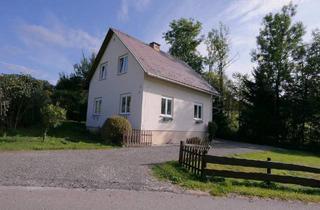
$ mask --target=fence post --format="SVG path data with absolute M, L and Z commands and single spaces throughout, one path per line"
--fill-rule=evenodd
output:
M 180 145 L 179 156 L 179 164 L 181 165 L 182 164 L 182 160 L 183 150 L 184 142 L 182 141 L 180 141 Z
M 205 157 L 207 153 L 207 151 L 205 150 L 202 151 L 201 166 L 201 177 L 204 178 L 205 176 L 204 170 L 205 170 L 207 164 L 206 161 Z
M 267 170 L 267 174 L 270 175 L 271 175 L 271 168 L 268 167 Z M 268 156 L 267 161 L 270 162 L 271 160 L 270 156 L 269 158 Z M 269 185 L 272 183 L 269 181 L 266 182 L 268 186 Z

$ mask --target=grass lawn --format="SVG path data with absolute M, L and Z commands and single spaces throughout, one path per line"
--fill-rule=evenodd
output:
M 152 170 L 155 176 L 162 180 L 168 180 L 173 183 L 188 189 L 199 190 L 208 192 L 213 195 L 218 196 L 231 194 L 235 194 L 247 196 L 256 196 L 266 198 L 275 198 L 285 200 L 298 200 L 308 202 L 320 202 L 320 189 L 305 187 L 294 185 L 276 183 L 272 183 L 269 187 L 265 182 L 237 179 L 215 177 L 205 180 L 203 180 L 189 173 L 184 169 L 175 161 L 165 163 L 153 166 Z M 305 165 L 320 168 L 320 156 L 318 156 L 302 152 L 283 150 L 272 150 L 274 151 L 252 153 L 233 155 L 233 157 L 249 159 L 264 160 L 271 156 L 272 161 Z M 266 172 L 266 169 L 258 169 L 246 167 L 230 166 L 217 165 L 213 164 L 208 164 L 208 167 L 223 170 L 223 169 L 227 170 L 251 172 Z M 290 175 L 320 179 L 320 174 L 314 174 L 301 172 L 297 172 L 276 170 L 272 170 L 272 174 Z
M 7 150 L 51 150 L 74 149 L 107 149 L 112 148 L 112 145 L 103 143 L 99 136 L 91 133 L 86 130 L 84 123 L 75 122 L 71 121 L 66 121 L 60 126 L 54 129 L 50 129 L 47 137 L 43 142 L 42 137 L 41 127 L 37 127 L 18 129 L 15 131 L 8 131 L 7 136 L 0 136 L 0 151 Z

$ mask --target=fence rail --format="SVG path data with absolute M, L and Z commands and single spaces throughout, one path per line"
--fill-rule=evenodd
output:
M 128 132 L 123 135 L 123 142 L 125 146 L 130 147 L 134 147 L 151 146 L 152 144 L 152 131 L 148 130 L 139 130 L 133 129 L 132 131 Z
M 179 161 L 180 165 L 184 167 L 194 174 L 204 176 L 219 176 L 231 178 L 237 178 L 271 182 L 277 182 L 291 184 L 296 184 L 305 186 L 314 187 L 320 188 L 320 180 L 316 179 L 299 177 L 283 175 L 279 175 L 271 174 L 271 170 L 274 169 L 306 172 L 320 174 L 320 168 L 315 168 L 306 166 L 291 164 L 275 162 L 271 162 L 271 157 L 266 161 L 255 160 L 241 159 L 236 158 L 226 157 L 207 155 L 208 148 L 198 145 L 185 144 L 185 143 L 181 141 L 180 146 Z M 250 172 L 244 172 L 224 170 L 209 169 L 207 166 L 208 163 L 224 165 L 228 165 L 248 167 L 259 168 L 265 168 L 267 173 Z

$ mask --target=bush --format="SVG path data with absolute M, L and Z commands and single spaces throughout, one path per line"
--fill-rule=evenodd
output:
M 209 141 L 213 140 L 214 136 L 215 138 L 216 132 L 218 128 L 217 124 L 214 122 L 209 122 L 208 125 L 208 131 L 209 137 Z
M 52 104 L 47 104 L 49 105 L 45 105 L 41 110 L 42 117 L 43 131 L 43 140 L 45 140 L 49 128 L 53 127 L 54 128 L 60 125 L 63 120 L 66 120 L 66 110 Z
M 132 128 L 130 122 L 126 119 L 122 117 L 118 116 L 114 116 L 109 118 L 108 118 L 101 129 L 101 135 L 104 141 L 113 143 L 119 145 L 121 145 L 122 144 L 123 134 L 127 132 L 132 130 Z

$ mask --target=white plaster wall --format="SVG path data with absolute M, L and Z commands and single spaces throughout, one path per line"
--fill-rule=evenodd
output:
M 87 127 L 92 129 L 101 127 L 107 118 L 114 115 L 119 115 L 120 111 L 120 95 L 126 93 L 131 93 L 131 114 L 127 116 L 132 125 L 133 128 L 137 129 L 141 129 L 141 108 L 143 88 L 143 83 L 144 73 L 140 66 L 136 60 L 116 35 L 113 35 L 97 68 L 90 82 L 88 100 L 87 119 L 86 123 Z M 119 75 L 118 72 L 118 61 L 119 57 L 125 54 L 128 53 L 128 69 L 127 73 Z M 93 114 L 94 110 L 94 99 L 102 96 L 102 114 L 97 116 Z M 108 61 L 107 73 L 106 80 L 99 81 L 99 74 L 100 64 L 104 63 Z
M 206 132 L 208 123 L 212 118 L 212 108 L 211 95 L 204 93 L 185 87 L 168 82 L 158 79 L 146 76 L 144 81 L 143 92 L 143 98 L 142 129 L 158 131 L 194 132 Z M 173 120 L 165 122 L 162 120 L 161 113 L 161 100 L 162 96 L 173 97 Z M 194 110 L 194 103 L 199 103 L 203 104 L 203 123 L 197 124 L 193 118 Z

